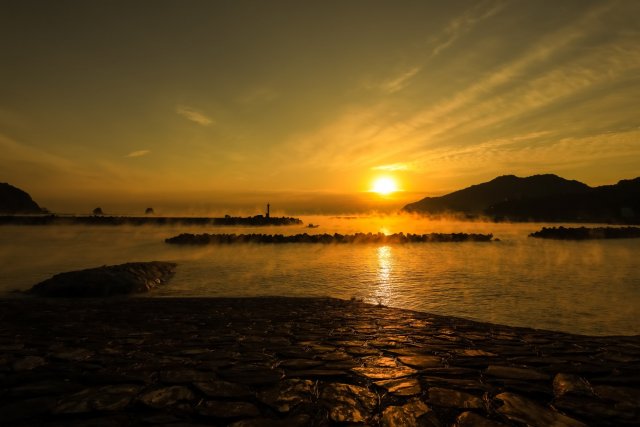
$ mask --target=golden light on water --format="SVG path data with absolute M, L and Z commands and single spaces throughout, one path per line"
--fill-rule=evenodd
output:
M 377 249 L 377 261 L 378 259 L 377 278 L 378 286 L 375 292 L 375 298 L 378 303 L 386 304 L 386 302 L 390 299 L 392 292 L 391 276 L 392 270 L 392 250 L 390 246 L 382 246 Z
M 396 182 L 393 178 L 386 176 L 383 177 L 380 177 L 374 180 L 372 187 L 372 191 L 381 195 L 389 195 L 399 190 Z

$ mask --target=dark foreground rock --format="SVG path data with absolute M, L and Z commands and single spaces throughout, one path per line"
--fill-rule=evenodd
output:
M 358 233 L 345 235 L 341 234 L 309 234 L 305 233 L 293 235 L 271 234 L 210 234 L 206 233 L 200 234 L 183 233 L 177 236 L 165 239 L 165 243 L 174 244 L 200 245 L 213 244 L 240 244 L 244 243 L 275 244 L 300 243 L 311 244 L 396 244 L 442 242 L 491 242 L 493 234 L 445 233 L 415 234 L 409 233 L 396 233 L 388 235 L 381 233 Z
M 50 278 L 33 286 L 28 292 L 39 296 L 52 297 L 100 297 L 147 292 L 168 281 L 175 273 L 176 263 L 155 261 L 153 262 L 139 262 L 94 268 L 57 274 Z
M 487 426 L 630 426 L 640 424 L 640 337 L 591 337 L 474 322 L 455 318 L 331 299 L 256 298 L 244 299 L 181 299 L 165 298 L 91 299 L 84 300 L 15 298 L 0 301 L 0 418 L 3 426 L 108 426 L 115 425 L 218 426 L 329 426 L 338 425 L 470 427 Z
M 580 227 L 576 228 L 554 227 L 543 227 L 542 229 L 529 235 L 529 237 L 564 240 L 580 240 L 603 239 L 638 238 L 640 238 L 640 227 L 600 227 L 592 228 Z

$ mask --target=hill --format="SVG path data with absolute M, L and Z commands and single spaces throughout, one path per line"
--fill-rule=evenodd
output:
M 530 221 L 557 221 L 635 223 L 640 222 L 640 178 L 629 180 L 623 180 L 616 184 L 592 188 L 581 182 L 569 180 L 553 175 L 539 175 L 523 178 L 510 175 L 496 178 L 491 181 L 473 186 L 439 197 L 429 197 L 405 206 L 402 210 L 430 215 L 443 213 L 471 216 L 487 216 L 497 220 Z
M 34 202 L 29 194 L 24 191 L 13 186 L 7 183 L 0 183 L 0 213 L 7 214 L 32 214 L 43 213 L 43 209 L 35 202 Z

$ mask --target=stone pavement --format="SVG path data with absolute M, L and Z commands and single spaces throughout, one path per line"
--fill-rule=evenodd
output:
M 456 318 L 333 299 L 279 298 L 160 298 L 60 299 L 12 298 L 0 300 L 0 425 L 82 426 L 155 425 L 167 426 L 230 425 L 237 427 L 364 425 L 381 426 L 619 426 L 640 424 L 640 337 L 591 337 L 474 322 Z

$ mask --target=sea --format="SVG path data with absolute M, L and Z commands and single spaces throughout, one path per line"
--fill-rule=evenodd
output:
M 59 272 L 137 261 L 173 261 L 178 263 L 176 274 L 169 284 L 141 297 L 164 298 L 181 297 L 319 296 L 361 300 L 370 303 L 496 323 L 591 335 L 640 335 L 640 239 L 561 241 L 530 238 L 528 234 L 545 226 L 591 226 L 586 224 L 503 223 L 458 221 L 449 219 L 434 220 L 405 215 L 365 215 L 361 216 L 316 216 L 300 217 L 306 224 L 317 224 L 318 228 L 307 228 L 303 225 L 272 227 L 91 226 L 66 225 L 54 226 L 0 226 L 0 297 L 28 298 L 18 293 Z M 183 233 L 265 233 L 270 234 L 383 232 L 425 233 L 438 232 L 492 233 L 497 240 L 492 242 L 418 243 L 399 245 L 353 244 L 248 244 L 197 246 L 169 245 L 163 239 Z

